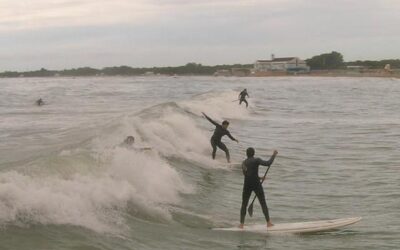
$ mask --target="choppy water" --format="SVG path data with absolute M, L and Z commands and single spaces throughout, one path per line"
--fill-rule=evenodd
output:
M 151 78 L 64 78 L 0 79 L 0 249 L 281 249 L 397 249 L 400 244 L 400 152 L 400 80 L 371 78 L 256 78 L 156 77 Z M 265 236 L 246 233 L 215 232 L 212 227 L 233 226 L 238 224 L 243 179 L 239 166 L 226 166 L 223 154 L 218 150 L 217 161 L 211 161 L 209 139 L 213 127 L 200 116 L 202 110 L 217 120 L 230 119 L 230 132 L 240 140 L 240 145 L 224 138 L 231 152 L 233 161 L 240 162 L 244 157 L 244 150 L 249 146 L 255 147 L 257 155 L 267 159 L 275 148 L 279 154 L 269 173 L 269 178 L 264 186 L 273 223 L 290 222 L 363 216 L 362 222 L 341 230 L 318 234 Z M 137 151 L 118 146 L 127 135 L 135 135 L 137 147 L 153 147 L 152 151 Z M 233 102 L 242 88 L 247 88 L 251 97 L 249 110 Z M 260 223 L 264 221 L 259 205 L 255 204 L 255 217 L 246 219 L 246 223 Z M 41 96 L 47 104 L 41 107 L 32 105 Z

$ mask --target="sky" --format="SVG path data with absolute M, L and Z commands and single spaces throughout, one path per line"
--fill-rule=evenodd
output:
M 343 54 L 345 61 L 364 60 L 400 59 L 400 0 L 0 0 L 0 72 L 11 70 L 23 71 L 43 68 L 56 70 L 89 66 L 96 68 L 125 65 L 134 67 L 175 66 L 193 62 L 209 65 L 241 63 L 252 63 L 258 59 L 269 59 L 273 53 L 276 57 L 296 56 L 305 59 L 319 54 L 337 51 Z

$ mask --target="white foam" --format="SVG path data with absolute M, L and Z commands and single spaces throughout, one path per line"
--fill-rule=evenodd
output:
M 179 193 L 192 191 L 191 187 L 185 184 L 181 176 L 161 158 L 155 153 L 148 153 L 131 150 L 121 147 L 115 147 L 107 151 L 108 156 L 103 158 L 99 165 L 91 164 L 92 171 L 81 171 L 73 166 L 51 166 L 60 168 L 58 174 L 41 167 L 42 172 L 29 175 L 14 171 L 0 173 L 0 224 L 29 224 L 33 223 L 46 224 L 68 224 L 88 228 L 98 232 L 113 232 L 125 226 L 124 219 L 124 214 L 131 211 L 143 214 L 158 221 L 166 221 L 172 218 L 167 205 L 179 203 Z M 72 168 L 73 173 L 66 174 L 61 168 Z M 61 157 L 75 156 L 63 153 Z M 74 161 L 64 161 L 70 163 Z
M 253 108 L 253 103 L 249 100 L 249 106 L 246 110 L 246 103 L 239 105 L 238 96 L 238 92 L 232 90 L 228 90 L 228 91 L 212 93 L 208 93 L 196 96 L 196 97 L 189 100 L 177 103 L 182 107 L 191 111 L 196 114 L 201 115 L 201 112 L 204 112 L 211 117 L 221 120 L 226 119 L 247 119 L 251 118 L 251 111 Z
M 99 135 L 90 144 L 91 155 L 86 149 L 66 149 L 58 154 L 59 165 L 53 166 L 46 161 L 41 161 L 35 171 L 31 170 L 32 165 L 22 173 L 14 171 L 0 173 L 0 225 L 15 223 L 68 224 L 85 227 L 100 232 L 110 232 L 124 226 L 124 214 L 133 211 L 158 220 L 168 220 L 172 217 L 169 212 L 169 204 L 179 204 L 180 193 L 192 192 L 194 188 L 184 182 L 183 177 L 161 156 L 175 156 L 198 162 L 205 167 L 222 167 L 218 162 L 212 160 L 210 156 L 211 151 L 209 139 L 211 132 L 201 127 L 205 123 L 199 123 L 201 118 L 188 115 L 175 105 L 156 106 L 156 112 L 148 117 L 122 117 L 117 126 L 100 131 Z M 180 103 L 194 113 L 206 112 L 215 119 L 224 117 L 241 118 L 250 115 L 246 108 L 230 101 L 237 98 L 236 92 L 230 91 L 221 94 L 200 96 L 191 101 Z M 133 135 L 138 148 L 150 146 L 154 149 L 150 151 L 133 150 L 118 146 L 128 135 Z
M 114 207 L 122 207 L 130 197 L 130 193 L 134 193 L 130 186 L 122 182 L 116 182 L 111 179 L 106 177 L 92 178 L 88 176 L 83 176 L 77 175 L 69 179 L 65 179 L 52 177 L 38 178 L 15 172 L 8 172 L 0 175 L 0 220 L 1 224 L 19 223 L 62 224 L 68 224 L 78 226 L 82 226 L 100 232 L 108 231 L 112 230 L 109 223 L 118 223 L 118 218 Z
M 114 156 L 111 163 L 112 167 L 107 169 L 109 174 L 115 178 L 121 180 L 128 181 L 133 188 L 138 192 L 138 194 L 151 203 L 177 203 L 179 200 L 179 192 L 189 192 L 191 189 L 183 180 L 176 170 L 174 169 L 154 152 L 142 152 L 121 147 L 117 147 L 114 151 Z

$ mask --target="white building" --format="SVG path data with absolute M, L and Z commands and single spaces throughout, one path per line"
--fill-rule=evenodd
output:
M 304 60 L 299 59 L 298 57 L 294 57 L 276 58 L 272 55 L 270 60 L 257 60 L 254 64 L 254 68 L 255 72 L 263 72 L 276 71 L 297 72 L 309 72 L 310 68 L 309 67 Z

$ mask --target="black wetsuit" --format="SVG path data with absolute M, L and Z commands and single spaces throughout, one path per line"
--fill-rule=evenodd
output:
M 40 106 L 44 105 L 44 103 L 42 99 L 40 99 L 36 101 L 36 103 L 39 107 Z
M 267 162 L 259 158 L 250 157 L 245 160 L 242 164 L 243 172 L 245 177 L 244 179 L 244 183 L 242 195 L 242 202 L 240 218 L 240 223 L 244 225 L 245 216 L 248 203 L 252 191 L 254 191 L 262 207 L 262 210 L 264 214 L 265 218 L 267 222 L 270 220 L 269 215 L 268 209 L 265 198 L 264 192 L 258 174 L 259 165 L 269 166 L 273 163 L 275 156 L 273 155 Z
M 218 147 L 225 152 L 228 163 L 230 160 L 230 156 L 228 148 L 226 146 L 221 140 L 224 135 L 226 135 L 232 140 L 236 140 L 230 133 L 228 130 L 223 128 L 222 125 L 221 125 L 217 123 L 207 116 L 205 114 L 206 119 L 216 126 L 213 136 L 211 138 L 211 143 L 213 150 L 212 154 L 212 158 L 215 159 L 216 152 L 217 148 Z
M 239 94 L 239 98 L 240 100 L 239 104 L 240 106 L 242 102 L 246 103 L 246 107 L 248 107 L 248 103 L 246 99 L 245 100 L 246 96 L 249 97 L 249 96 L 246 90 L 244 90 Z

